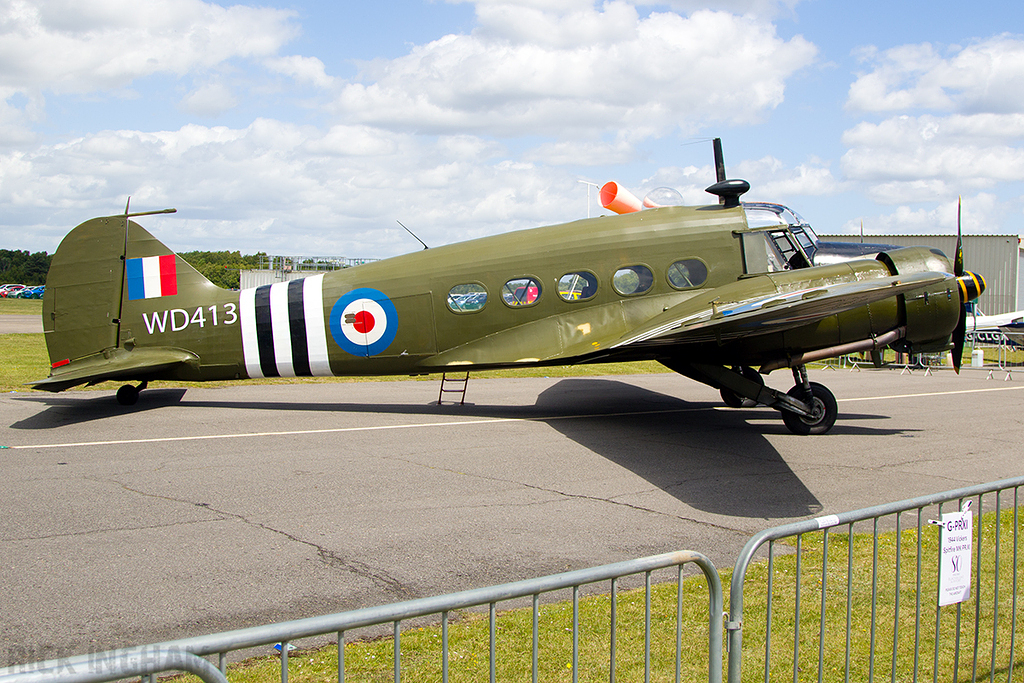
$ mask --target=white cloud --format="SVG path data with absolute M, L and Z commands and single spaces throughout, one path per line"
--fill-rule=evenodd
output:
M 657 4 L 669 7 L 674 11 L 686 14 L 705 9 L 728 12 L 735 14 L 771 18 L 783 13 L 791 13 L 801 0 L 667 0 Z M 537 9 L 552 13 L 565 14 L 587 10 L 594 6 L 593 0 L 471 0 L 477 7 L 479 13 L 496 6 L 522 10 Z M 455 3 L 463 0 L 448 0 Z
M 186 113 L 204 117 L 215 117 L 231 109 L 237 105 L 238 101 L 229 87 L 221 83 L 210 83 L 201 86 L 188 94 L 182 101 L 180 106 Z
M 905 45 L 879 53 L 868 48 L 864 53 L 873 70 L 860 76 L 850 87 L 847 109 L 869 112 L 892 112 L 897 114 L 878 122 L 865 121 L 844 132 L 843 143 L 849 148 L 841 162 L 846 178 L 866 183 L 866 192 L 870 199 L 883 204 L 918 202 L 950 201 L 959 193 L 1024 181 L 1024 39 L 1004 34 L 944 51 L 930 44 Z M 924 109 L 934 113 L 917 114 Z
M 957 197 L 931 207 L 913 208 L 906 205 L 899 206 L 891 213 L 855 219 L 846 222 L 838 232 L 849 234 L 859 233 L 862 219 L 865 232 L 865 240 L 869 241 L 870 235 L 901 234 L 954 234 L 957 227 Z M 993 234 L 1001 232 L 1001 226 L 1006 214 L 1006 207 L 999 202 L 996 196 L 989 193 L 979 193 L 973 196 L 964 197 L 962 211 L 962 231 L 969 234 Z
M 872 64 L 873 70 L 859 77 L 850 87 L 847 105 L 850 109 L 872 112 L 923 109 L 968 113 L 982 112 L 1003 113 L 1020 112 L 1024 107 L 1024 39 L 1004 34 L 962 48 L 946 57 L 932 44 L 907 45 L 880 52 L 869 49 L 864 52 L 864 59 Z
M 4 0 L 0 13 L 6 17 L 0 25 L 0 85 L 24 92 L 86 93 L 123 87 L 142 77 L 158 73 L 178 75 L 210 68 L 236 57 L 250 58 L 271 56 L 296 35 L 297 27 L 290 22 L 295 13 L 283 10 L 235 5 L 227 8 L 196 0 Z
M 947 117 L 924 116 L 918 117 L 904 116 L 894 117 L 877 124 L 864 122 L 845 132 L 842 142 L 850 148 L 842 158 L 843 172 L 848 179 L 869 182 L 869 195 L 878 202 L 934 201 L 966 190 L 990 187 L 999 182 L 1024 181 L 1024 151 L 1019 144 L 1024 137 L 1024 113 L 1014 114 L 998 114 L 958 115 Z
M 300 82 L 307 82 L 319 88 L 328 88 L 334 83 L 334 79 L 326 74 L 325 66 L 321 60 L 314 57 L 293 56 L 271 58 L 265 61 L 266 66 L 272 71 L 284 74 Z
M 42 118 L 42 112 L 44 105 L 44 98 L 36 93 L 31 98 L 11 88 L 0 87 L 0 147 L 31 142 L 36 137 L 31 128 L 32 124 Z
M 376 257 L 414 250 L 416 246 L 394 222 L 401 219 L 431 246 L 580 216 L 582 199 L 574 212 L 565 202 L 566 195 L 583 196 L 573 179 L 547 169 L 501 160 L 495 143 L 470 136 L 448 136 L 432 140 L 356 126 L 340 126 L 326 130 L 261 118 L 243 129 L 189 125 L 172 132 L 105 131 L 63 143 L 0 155 L 0 202 L 10 214 L 45 214 L 48 218 L 37 228 L 40 247 L 51 250 L 72 225 L 90 216 L 116 213 L 129 195 L 138 210 L 175 206 L 180 212 L 159 236 L 173 248 L 265 250 L 277 253 L 316 253 Z M 11 228 L 4 228 L 0 237 L 9 241 Z
M 450 35 L 414 49 L 404 57 L 368 66 L 360 82 L 347 85 L 335 103 L 337 113 L 348 120 L 400 130 L 423 132 L 484 131 L 497 135 L 557 135 L 561 137 L 594 138 L 608 131 L 631 130 L 634 139 L 663 134 L 676 127 L 692 131 L 709 122 L 748 123 L 758 120 L 782 101 L 786 79 L 813 61 L 817 49 L 801 37 L 784 40 L 777 36 L 772 25 L 720 12 L 699 11 L 688 17 L 659 12 L 641 20 L 632 5 L 612 1 L 599 10 L 588 3 L 575 3 L 561 13 L 495 3 L 479 6 L 480 27 L 470 35 Z
M 739 124 L 760 120 L 782 101 L 787 79 L 816 59 L 816 48 L 803 38 L 781 39 L 770 22 L 702 9 L 687 17 L 659 11 L 641 19 L 633 5 L 617 0 L 598 7 L 590 0 L 478 3 L 478 28 L 411 48 L 405 57 L 368 63 L 357 82 L 338 83 L 319 58 L 280 54 L 297 29 L 291 12 L 242 6 L 223 7 L 195 0 L 117 0 L 64 5 L 3 0 L 12 9 L 15 20 L 0 27 L 0 141 L 28 131 L 42 109 L 43 93 L 85 93 L 102 102 L 154 74 L 182 76 L 180 110 L 192 116 L 250 116 L 234 126 L 170 125 L 167 131 L 107 130 L 0 154 L 0 204 L 6 208 L 0 239 L 10 238 L 17 225 L 37 224 L 36 247 L 52 249 L 71 225 L 88 217 L 119 212 L 129 194 L 138 210 L 176 206 L 181 212 L 153 230 L 173 248 L 222 248 L 381 257 L 419 248 L 394 222 L 400 219 L 432 245 L 585 216 L 587 190 L 567 168 L 634 161 L 640 143 L 678 128 L 695 131 L 709 122 Z M 238 63 L 243 61 L 304 84 L 341 93 L 333 105 L 338 116 L 326 125 L 301 125 L 248 112 L 243 90 L 261 81 Z M 715 201 L 704 192 L 714 173 L 708 168 L 662 169 L 644 184 L 677 187 L 693 204 Z M 805 168 L 776 170 L 792 192 L 827 192 L 827 166 L 811 163 Z M 275 91 L 273 116 L 294 103 Z
M 816 158 L 792 168 L 786 168 L 782 161 L 774 157 L 768 156 L 760 159 L 740 162 L 730 174 L 731 177 L 743 178 L 752 183 L 751 198 L 758 197 L 778 201 L 786 201 L 795 196 L 824 196 L 833 194 L 841 189 L 840 184 L 826 165 Z
M 554 165 L 571 165 L 592 166 L 611 165 L 629 162 L 635 158 L 635 148 L 623 139 L 612 142 L 569 140 L 545 143 L 525 152 L 524 159 Z

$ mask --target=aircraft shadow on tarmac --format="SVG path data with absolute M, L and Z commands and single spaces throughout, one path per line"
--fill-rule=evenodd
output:
M 539 396 L 538 405 L 575 405 L 588 413 L 607 413 L 599 420 L 551 420 L 549 425 L 580 445 L 637 475 L 693 508 L 715 514 L 743 517 L 785 518 L 802 517 L 819 512 L 822 506 L 792 470 L 758 426 L 745 424 L 749 418 L 779 417 L 772 409 L 718 410 L 719 404 L 685 402 L 679 399 L 615 381 L 595 379 L 569 379 L 556 384 Z M 631 406 L 635 414 L 622 413 L 621 406 Z
M 140 395 L 140 400 L 133 406 L 119 406 L 112 395 L 89 392 L 84 399 L 82 394 L 32 394 L 18 397 L 14 400 L 46 404 L 47 409 L 33 416 L 10 425 L 12 429 L 42 430 L 106 419 L 121 414 L 141 413 L 180 404 L 187 391 L 183 388 L 149 389 Z
M 583 447 L 637 474 L 659 488 L 696 509 L 729 516 L 783 518 L 801 517 L 820 512 L 821 505 L 795 474 L 764 434 L 783 434 L 790 438 L 832 438 L 839 434 L 868 433 L 876 436 L 899 434 L 905 430 L 867 429 L 850 424 L 860 419 L 878 419 L 878 416 L 844 414 L 831 435 L 820 437 L 791 437 L 774 410 L 763 408 L 737 410 L 723 409 L 719 403 L 691 402 L 615 380 L 599 378 L 572 378 L 559 381 L 542 392 L 533 406 L 405 404 L 255 402 L 251 401 L 187 401 L 188 408 L 288 411 L 355 412 L 541 420 Z M 18 399 L 45 403 L 48 409 L 10 426 L 17 429 L 47 429 L 96 420 L 130 412 L 134 413 L 176 406 L 182 402 L 186 389 L 151 389 L 141 394 L 137 405 L 127 408 L 117 405 L 109 394 L 84 399 L 67 396 L 29 396 Z

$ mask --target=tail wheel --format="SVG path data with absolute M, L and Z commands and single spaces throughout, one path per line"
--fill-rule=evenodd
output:
M 123 406 L 130 406 L 135 405 L 142 390 L 146 388 L 147 383 L 144 382 L 137 386 L 130 385 L 130 384 L 121 386 L 116 393 L 116 399 L 118 403 Z
M 811 394 L 810 403 L 812 407 L 813 415 L 806 417 L 787 410 L 782 410 L 782 419 L 789 430 L 798 435 L 823 434 L 829 431 L 833 426 L 837 418 L 838 412 L 837 402 L 831 391 L 823 385 L 810 381 L 809 386 Z M 789 396 L 802 400 L 808 400 L 804 387 L 797 385 L 787 392 Z

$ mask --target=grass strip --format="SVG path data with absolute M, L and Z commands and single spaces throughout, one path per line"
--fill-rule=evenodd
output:
M 47 377 L 49 373 L 49 360 L 46 349 L 44 335 L 40 333 L 22 334 L 0 334 L 0 358 L 4 359 L 0 366 L 0 391 L 34 391 L 26 383 Z M 473 379 L 484 378 L 571 377 L 641 374 L 671 371 L 655 361 L 634 362 L 593 365 L 561 366 L 542 368 L 526 368 L 473 372 Z M 440 373 L 411 377 L 405 375 L 383 376 L 277 378 L 215 382 L 150 382 L 150 388 L 169 387 L 222 387 L 243 384 L 311 384 L 380 381 L 418 380 L 437 382 L 441 378 Z M 100 389 L 115 390 L 120 383 L 107 382 L 93 387 L 79 387 L 71 391 Z
M 17 315 L 30 315 L 41 316 L 42 304 L 42 299 L 12 299 L 0 297 L 0 315 L 10 314 Z
M 912 680 L 916 666 L 918 681 L 988 680 L 993 669 L 996 680 L 1005 680 L 1011 663 L 1010 642 L 1013 613 L 1013 509 L 998 515 L 988 512 L 975 527 L 975 545 L 981 533 L 984 553 L 974 579 L 982 590 L 960 606 L 946 606 L 935 612 L 939 529 L 925 523 L 921 535 L 921 608 L 917 604 L 917 529 L 879 534 L 876 550 L 872 534 L 833 530 L 828 536 L 828 560 L 822 573 L 823 534 L 807 534 L 800 542 L 800 625 L 798 635 L 795 617 L 798 556 L 792 546 L 778 547 L 772 564 L 771 643 L 768 654 L 768 678 L 773 681 L 817 681 L 820 634 L 825 633 L 821 655 L 823 681 Z M 454 681 L 487 681 L 490 664 L 487 613 L 456 614 L 449 628 L 449 680 Z M 592 595 L 580 599 L 579 681 L 609 681 L 610 668 L 610 595 Z M 545 681 L 572 681 L 572 603 L 564 600 L 540 608 L 538 678 Z M 766 618 L 768 611 L 768 562 L 752 565 L 745 586 L 743 681 L 764 681 Z M 682 681 L 707 680 L 707 586 L 699 574 L 683 581 Z M 616 680 L 644 680 L 644 593 L 642 588 L 619 592 L 616 604 Z M 497 617 L 496 678 L 500 681 L 525 681 L 531 678 L 532 609 L 500 610 Z M 674 580 L 652 587 L 652 681 L 675 680 L 677 586 Z M 401 680 L 415 683 L 441 681 L 441 628 L 434 626 L 406 628 L 401 635 Z M 364 637 L 345 644 L 345 681 L 362 682 L 393 681 L 393 640 L 389 637 Z M 294 650 L 289 657 L 289 683 L 326 683 L 337 680 L 337 649 L 333 646 Z M 253 658 L 228 667 L 230 683 L 273 683 L 280 680 L 280 662 L 277 654 Z M 1023 637 L 1018 631 L 1013 658 L 1014 673 L 1024 670 Z M 996 523 L 1000 524 L 998 568 L 995 561 Z M 847 655 L 847 605 L 850 601 L 850 647 Z M 825 598 L 824 622 L 820 620 L 823 575 Z M 898 538 L 900 565 L 898 597 L 896 563 Z M 723 585 L 728 586 L 732 571 L 723 571 Z M 977 626 L 977 672 L 973 670 Z M 998 576 L 1000 590 L 998 602 L 993 591 Z M 1017 519 L 1018 539 L 1022 531 L 1023 515 Z M 851 546 L 853 574 L 848 574 Z M 959 628 L 959 657 L 955 653 Z

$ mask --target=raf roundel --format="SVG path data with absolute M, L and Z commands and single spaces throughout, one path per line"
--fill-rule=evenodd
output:
M 380 354 L 392 343 L 396 335 L 398 322 L 396 309 L 388 297 L 378 290 L 370 288 L 360 288 L 352 291 L 339 299 L 333 306 L 330 317 L 330 328 L 333 339 L 343 350 L 355 356 L 368 357 Z

